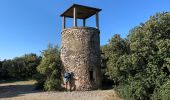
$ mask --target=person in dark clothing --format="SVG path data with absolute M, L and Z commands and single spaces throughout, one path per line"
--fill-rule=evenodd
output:
M 71 73 L 65 72 L 64 75 L 65 82 L 66 88 L 67 91 L 68 89 L 68 85 L 69 87 L 71 92 L 71 86 L 70 88 L 71 84 Z

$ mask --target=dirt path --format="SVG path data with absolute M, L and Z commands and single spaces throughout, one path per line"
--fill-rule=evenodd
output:
M 82 91 L 64 92 L 42 92 L 34 90 L 34 85 L 35 81 L 19 81 L 21 82 L 4 83 L 0 83 L 0 100 L 122 100 L 116 94 L 114 90 L 104 90 L 86 91 Z

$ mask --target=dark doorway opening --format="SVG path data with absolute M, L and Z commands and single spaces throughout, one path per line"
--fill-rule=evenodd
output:
M 90 80 L 93 81 L 94 79 L 93 75 L 93 71 L 88 72 L 90 73 Z

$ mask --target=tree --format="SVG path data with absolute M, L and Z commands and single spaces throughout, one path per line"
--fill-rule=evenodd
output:
M 110 42 L 106 45 L 102 47 L 102 51 L 104 54 L 104 60 L 105 58 L 107 68 L 106 75 L 109 75 L 110 77 L 110 79 L 114 80 L 114 81 L 116 85 L 119 81 L 123 80 L 122 78 L 124 77 L 116 77 L 121 75 L 118 74 L 121 74 L 122 76 L 122 73 L 125 73 L 121 71 L 120 67 L 117 63 L 123 55 L 126 55 L 130 53 L 129 48 L 129 42 L 125 39 L 123 39 L 119 36 L 121 35 L 115 34 L 117 35 L 114 35 L 112 39 L 108 41 Z
M 35 54 L 31 53 L 32 54 L 26 54 L 23 56 L 14 58 L 14 59 L 9 60 L 5 60 L 0 63 L 0 79 L 25 79 L 32 78 L 34 74 L 36 74 L 37 73 L 36 68 L 39 64 L 41 59 L 41 57 L 40 57 Z
M 9 72 L 10 74 L 13 70 L 14 72 L 14 69 L 10 70 L 12 71 L 10 72 L 9 71 L 9 65 L 10 67 L 12 63 L 11 60 L 5 60 L 2 62 L 1 73 L 1 79 L 3 79 L 11 77 L 13 75 L 9 75 Z
M 135 63 L 132 63 L 133 68 L 134 66 L 135 71 L 135 75 L 133 76 L 133 80 L 139 82 L 141 85 L 136 89 L 134 89 L 134 91 L 138 90 L 138 95 L 136 95 L 136 97 L 143 98 L 147 99 L 151 97 L 154 91 L 162 85 L 163 85 L 165 81 L 169 78 L 169 71 L 168 67 L 170 63 L 168 59 L 170 58 L 169 52 L 170 52 L 169 46 L 170 34 L 170 13 L 159 13 L 154 16 L 153 17 L 152 15 L 148 21 L 133 29 L 128 37 L 130 42 L 131 56 L 135 55 L 134 56 L 134 59 Z
M 157 91 L 162 91 L 164 88 L 164 86 L 170 86 L 165 83 L 169 82 L 170 68 L 170 17 L 170 13 L 165 12 L 167 13 L 158 13 L 154 16 L 151 16 L 149 20 L 147 22 L 143 23 L 136 27 L 131 30 L 127 39 L 116 38 L 115 35 L 112 39 L 110 43 L 105 46 L 105 57 L 108 59 L 107 64 L 108 71 L 107 72 L 111 79 L 115 81 L 116 79 L 118 85 L 116 89 L 125 100 L 143 100 L 158 99 L 156 95 L 160 93 Z M 166 89 L 164 92 L 161 93 L 165 93 Z M 162 99 L 161 95 L 160 98 L 161 99 Z
M 35 55 L 37 54 L 30 53 L 32 54 L 27 54 L 23 56 L 24 62 L 25 62 L 26 70 L 27 71 L 26 74 L 31 77 L 36 73 L 37 73 L 37 70 L 36 69 L 39 64 L 40 64 L 41 58 L 42 57 Z
M 0 63 L 0 71 L 1 73 L 2 64 L 1 60 Z
M 1 61 L 0 70 L 0 79 L 3 79 L 5 76 L 5 72 L 4 74 L 5 71 L 3 67 L 3 61 Z M 4 59 L 4 61 L 5 61 L 5 60 Z
M 43 57 L 42 55 L 42 60 L 40 64 L 37 68 L 37 70 L 39 73 L 38 77 L 37 78 L 37 82 L 38 80 L 37 86 L 44 89 L 45 90 L 49 91 L 54 90 L 59 90 L 60 88 L 60 80 L 61 76 L 60 69 L 61 71 L 60 62 L 60 51 L 58 47 L 56 46 L 49 45 L 46 51 L 45 49 L 42 53 Z

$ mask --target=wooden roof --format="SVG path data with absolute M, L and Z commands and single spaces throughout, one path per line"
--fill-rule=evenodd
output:
M 98 12 L 102 11 L 101 10 L 101 9 L 90 7 L 76 4 L 73 4 L 72 6 L 59 16 L 63 16 L 73 18 L 73 10 L 75 6 L 77 9 L 77 17 L 75 18 L 82 19 L 86 19 L 92 16 Z

